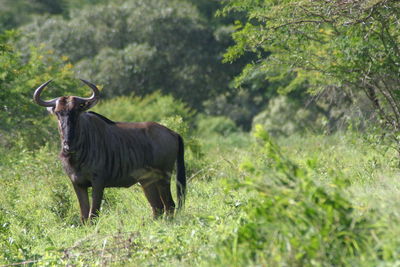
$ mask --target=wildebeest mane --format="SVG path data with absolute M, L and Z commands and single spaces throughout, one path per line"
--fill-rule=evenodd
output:
M 109 119 L 102 115 L 92 111 L 90 111 L 86 112 L 97 116 L 106 122 L 106 123 L 111 124 L 115 124 L 115 122 Z

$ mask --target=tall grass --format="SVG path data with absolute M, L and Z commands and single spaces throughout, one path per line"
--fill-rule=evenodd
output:
M 260 127 L 255 135 L 260 139 L 259 160 L 246 161 L 241 167 L 254 178 L 241 185 L 259 193 L 257 198 L 251 200 L 247 210 L 247 216 L 242 222 L 237 232 L 225 242 L 221 251 L 223 262 L 232 262 L 233 258 L 235 265 L 244 266 L 251 264 L 263 264 L 269 266 L 283 265 L 288 266 L 302 266 L 307 265 L 328 266 L 359 265 L 373 262 L 376 264 L 383 260 L 393 260 L 392 255 L 396 250 L 395 245 L 396 241 L 392 239 L 389 247 L 376 242 L 384 237 L 387 226 L 382 223 L 378 212 L 372 209 L 357 210 L 357 204 L 351 200 L 351 196 L 347 189 L 350 180 L 342 171 L 331 172 L 329 184 L 315 178 L 316 158 L 304 159 L 306 165 L 301 167 L 285 156 L 280 149 Z
M 34 152 L 20 151 L 9 151 L 7 156 L 0 159 L 0 204 L 0 264 L 34 261 L 37 265 L 53 264 L 102 265 L 130 263 L 142 266 L 150 266 L 157 264 L 168 267 L 172 264 L 197 265 L 209 257 L 216 257 L 215 248 L 222 238 L 227 237 L 233 230 L 242 211 L 240 207 L 246 203 L 251 196 L 239 190 L 230 191 L 225 188 L 225 180 L 236 176 L 235 169 L 230 168 L 230 164 L 239 164 L 236 157 L 217 155 L 213 155 L 213 159 L 219 162 L 217 166 L 213 164 L 196 173 L 189 173 L 188 196 L 184 211 L 173 220 L 152 220 L 150 207 L 140 187 L 136 186 L 126 189 L 106 189 L 100 217 L 91 225 L 81 225 L 79 221 L 79 207 L 70 182 L 62 170 L 57 155 L 56 148 L 48 146 Z
M 259 140 L 255 140 L 247 134 L 238 132 L 211 135 L 198 139 L 202 156 L 192 153 L 188 158 L 189 171 L 188 197 L 184 211 L 172 220 L 152 220 L 150 207 L 139 186 L 123 189 L 107 189 L 99 218 L 90 225 L 80 225 L 78 204 L 69 180 L 63 172 L 58 159 L 58 145 L 48 145 L 36 151 L 24 151 L 19 148 L 0 151 L 0 260 L 0 264 L 28 262 L 38 265 L 68 265 L 87 266 L 98 265 L 169 266 L 203 266 L 211 264 L 218 266 L 257 266 L 261 265 L 296 266 L 310 265 L 323 266 L 343 265 L 388 266 L 398 264 L 400 224 L 399 191 L 400 185 L 395 153 L 367 142 L 357 134 L 346 133 L 329 136 L 294 136 L 278 140 L 277 144 L 262 132 L 258 133 Z M 166 122 L 180 130 L 184 121 L 171 117 Z M 189 130 L 188 135 L 194 135 L 193 130 Z

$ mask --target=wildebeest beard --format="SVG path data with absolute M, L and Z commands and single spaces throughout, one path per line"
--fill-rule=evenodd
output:
M 126 177 L 133 169 L 145 168 L 153 163 L 153 154 L 152 147 L 145 135 L 144 129 L 131 129 L 137 133 L 134 135 L 127 135 L 125 131 L 115 131 L 110 129 L 115 123 L 93 112 L 83 112 L 66 120 L 65 131 L 67 134 L 61 142 L 67 141 L 70 148 L 69 152 L 62 148 L 61 156 L 71 164 L 79 171 L 86 172 L 91 172 L 99 169 L 108 171 L 107 176 L 112 180 L 118 180 L 118 177 Z M 62 131 L 63 124 L 60 122 Z

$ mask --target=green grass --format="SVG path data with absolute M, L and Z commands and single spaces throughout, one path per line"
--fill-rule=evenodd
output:
M 339 133 L 333 136 L 309 136 L 305 138 L 293 138 L 284 140 L 281 144 L 285 154 L 296 161 L 299 165 L 304 167 L 311 162 L 311 170 L 314 180 L 330 185 L 334 176 L 340 175 L 346 178 L 349 185 L 348 190 L 351 195 L 352 200 L 361 210 L 370 209 L 374 209 L 382 212 L 382 216 L 386 216 L 389 212 L 400 213 L 400 207 L 395 203 L 399 203 L 400 197 L 400 172 L 398 168 L 399 160 L 397 152 L 383 145 L 379 145 L 367 142 L 358 135 L 342 133 Z
M 342 261 L 348 263 L 389 266 L 395 264 L 400 252 L 396 236 L 400 235 L 399 178 L 396 153 L 368 143 L 354 134 L 339 134 L 331 136 L 296 136 L 278 140 L 283 155 L 307 173 L 298 175 L 310 187 L 292 191 L 270 188 L 271 184 L 263 182 L 264 187 L 257 187 L 261 178 L 275 179 L 283 174 L 271 164 L 271 156 L 259 150 L 260 145 L 245 134 L 233 134 L 227 137 L 217 136 L 201 141 L 204 158 L 191 157 L 188 163 L 197 167 L 190 169 L 187 201 L 184 211 L 172 220 L 152 220 L 151 210 L 140 187 L 136 185 L 127 189 L 107 189 L 99 218 L 91 225 L 80 225 L 78 204 L 69 180 L 63 172 L 57 155 L 58 148 L 48 146 L 34 152 L 11 150 L 2 152 L 0 163 L 0 264 L 32 261 L 35 266 L 75 264 L 79 266 L 105 265 L 158 266 L 205 266 L 211 264 L 219 266 L 242 266 L 275 263 L 302 263 L 320 266 L 330 265 L 329 257 L 321 258 L 319 249 L 303 244 L 305 253 L 316 252 L 314 261 L 301 261 L 285 254 L 279 244 L 267 239 L 258 247 L 251 247 L 243 236 L 250 229 L 261 233 L 273 225 L 283 226 L 295 233 L 302 230 L 293 225 L 283 216 L 268 217 L 268 214 L 281 214 L 277 202 L 270 207 L 268 201 L 277 197 L 265 195 L 264 191 L 280 194 L 280 200 L 301 199 L 315 198 L 314 190 L 319 187 L 329 193 L 338 191 L 339 201 L 343 198 L 354 211 L 343 213 L 344 218 L 367 219 L 365 229 L 360 229 L 358 242 L 366 240 L 356 252 Z M 300 218 L 303 211 L 300 207 L 283 211 Z M 331 255 L 341 255 L 340 246 L 331 245 L 336 251 L 323 252 Z M 322 206 L 312 204 L 316 211 L 325 214 Z M 248 227 L 249 220 L 253 220 L 257 228 Z M 264 207 L 266 212 L 254 213 L 257 208 Z M 270 253 L 265 253 L 265 244 L 269 244 Z M 310 220 L 310 230 L 315 221 Z M 296 239 L 303 236 L 291 236 Z
M 199 265 L 208 258 L 216 257 L 215 248 L 221 240 L 228 236 L 238 224 L 238 219 L 242 212 L 241 207 L 251 195 L 243 193 L 239 190 L 230 190 L 226 188 L 226 180 L 237 176 L 236 170 L 228 166 L 239 161 L 238 154 L 225 156 L 213 155 L 218 165 L 203 160 L 203 168 L 189 174 L 188 195 L 184 211 L 173 220 L 153 220 L 150 207 L 140 187 L 136 185 L 126 189 L 106 189 L 105 198 L 102 206 L 101 215 L 94 224 L 84 226 L 80 224 L 78 203 L 69 180 L 62 170 L 57 154 L 57 148 L 46 147 L 34 152 L 10 152 L 2 158 L 0 168 L 0 204 L 0 233 L 1 241 L 0 264 L 33 260 L 37 265 L 52 264 L 122 264 L 127 262 L 142 266 L 163 265 Z

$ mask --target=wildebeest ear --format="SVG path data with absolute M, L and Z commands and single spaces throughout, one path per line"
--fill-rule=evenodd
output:
M 47 109 L 50 114 L 54 114 L 54 107 L 47 107 Z

